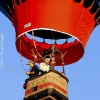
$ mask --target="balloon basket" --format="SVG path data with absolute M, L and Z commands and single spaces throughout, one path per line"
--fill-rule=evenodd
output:
M 68 95 L 67 88 L 68 82 L 68 78 L 66 77 L 62 74 L 57 71 L 50 71 L 50 72 L 40 75 L 34 78 L 29 81 L 28 82 L 26 86 L 26 89 L 25 93 L 24 100 L 68 100 Z

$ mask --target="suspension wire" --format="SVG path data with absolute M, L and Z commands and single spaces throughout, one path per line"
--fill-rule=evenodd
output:
M 34 50 L 29 44 L 27 45 L 30 50 L 31 50 L 32 54 L 28 53 L 29 55 L 33 56 L 34 60 L 35 63 L 37 56 L 34 51 Z M 24 42 L 23 45 L 25 49 L 26 49 L 24 45 Z M 27 49 L 26 52 L 28 52 Z
M 23 41 L 21 40 L 20 40 L 22 44 L 22 45 L 25 50 L 29 55 L 34 57 L 34 62 L 36 62 L 36 60 L 37 56 L 35 54 L 33 49 L 31 50 L 33 54 L 33 55 L 28 52 L 24 45 Z M 21 56 L 21 60 L 22 66 L 25 71 L 27 71 L 24 66 L 22 62 L 22 56 L 20 55 Z M 31 49 L 29 45 L 27 46 Z M 21 47 L 20 46 L 20 48 L 21 48 Z
M 7 70 L 12 72 L 18 75 L 25 77 L 27 77 L 27 75 L 24 75 L 18 72 L 17 71 L 5 66 L 1 67 L 6 69 L 7 69 Z
M 75 66 L 74 77 L 74 86 L 76 83 L 76 62 L 75 64 L 74 68 Z M 73 46 L 77 39 L 74 39 L 76 40 L 72 43 L 71 47 Z M 68 50 L 72 49 L 71 48 L 69 49 L 64 53 L 64 57 L 68 51 Z M 68 67 L 67 69 L 67 74 L 68 72 Z
M 63 59 L 62 59 L 63 61 L 64 57 L 68 51 L 67 49 L 63 55 Z M 71 48 L 73 46 L 76 41 L 76 38 L 75 41 L 72 43 Z M 64 73 L 64 69 L 63 67 L 63 71 Z M 64 61 L 63 62 L 64 64 Z M 68 70 L 68 69 L 67 68 L 67 70 Z
M 65 71 L 64 64 L 64 56 L 66 55 L 67 51 L 67 49 L 63 55 L 62 52 L 59 51 L 61 54 L 62 66 L 64 75 L 65 75 Z M 69 40 L 67 38 L 65 43 Z M 63 43 L 62 47 L 64 45 Z
M 64 76 L 65 74 L 64 63 L 64 55 L 62 55 L 62 65 Z
M 21 40 L 22 45 L 25 50 L 30 56 L 33 56 L 33 57 L 35 56 L 34 49 L 32 48 L 31 52 L 32 51 L 32 53 L 34 54 L 32 55 L 32 54 L 27 51 L 27 49 L 25 48 L 23 41 Z M 31 49 L 29 45 L 27 45 Z M 34 55 L 34 56 L 33 55 Z
M 33 55 L 29 53 L 25 47 L 23 41 L 21 40 L 23 48 L 24 48 L 27 53 L 31 56 Z
M 76 41 L 76 38 L 75 41 L 72 43 L 71 48 L 73 46 Z M 64 57 L 68 51 L 67 49 L 64 54 Z M 67 72 L 68 74 L 68 70 L 67 68 Z M 69 48 L 69 50 L 70 50 L 70 49 Z
M 75 41 L 72 43 L 71 48 L 73 46 L 76 41 L 76 38 Z M 68 51 L 67 49 L 63 55 L 65 56 Z
M 67 76 L 68 74 L 68 66 L 67 68 Z
M 73 42 L 71 46 L 70 49 L 67 50 L 64 54 L 66 54 L 68 50 L 72 49 L 71 48 L 73 46 L 77 39 L 76 38 L 74 42 Z
M 68 51 L 67 49 L 63 55 L 63 60 L 64 58 L 64 57 Z M 63 66 L 63 71 L 65 75 L 65 70 Z M 68 37 L 65 42 L 66 44 L 68 41 Z M 67 75 L 68 73 L 68 66 L 67 68 Z M 63 43 L 63 45 L 64 45 L 64 44 Z M 67 66 L 67 65 L 66 64 L 66 66 Z
M 20 36 L 20 54 L 22 67 L 26 73 L 26 71 L 27 71 L 24 66 L 23 64 L 21 52 L 21 41 L 22 41 Z
M 22 59 L 22 55 L 20 53 L 21 60 L 22 68 L 26 71 L 27 71 L 24 66 L 23 63 Z
M 74 77 L 74 85 L 76 85 L 76 63 L 75 61 L 75 65 L 74 68 L 75 66 Z M 78 40 L 76 39 L 75 39 L 74 43 Z
M 64 55 L 61 51 L 57 50 L 61 55 L 62 64 L 63 74 L 65 75 L 64 63 Z
M 76 83 L 76 62 L 74 68 L 75 68 L 74 73 L 74 86 Z
M 35 55 L 34 51 L 34 49 L 31 50 L 33 54 L 33 55 L 28 52 L 24 45 L 23 41 L 21 40 L 22 45 L 26 52 L 31 56 L 33 56 L 34 54 L 34 57 L 38 55 Z M 41 59 L 37 59 L 38 61 L 42 59 L 44 57 L 39 58 Z
M 35 48 L 38 55 L 42 58 L 42 56 L 38 51 L 36 45 L 34 38 L 34 32 L 32 30 L 32 38 L 34 45 Z
M 68 41 L 68 37 L 65 42 L 66 44 Z
M 45 39 L 43 37 L 43 41 L 45 44 Z

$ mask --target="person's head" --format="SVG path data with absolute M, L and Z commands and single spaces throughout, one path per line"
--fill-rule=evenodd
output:
M 48 49 L 44 49 L 43 52 L 42 56 L 45 57 L 43 56 L 49 55 L 49 53 Z
M 51 59 L 50 60 L 50 56 L 46 56 L 44 59 L 45 64 L 46 63 L 49 63 Z
M 31 68 L 32 67 L 36 64 L 34 62 L 30 60 L 30 62 L 29 60 L 27 66 L 28 64 Z

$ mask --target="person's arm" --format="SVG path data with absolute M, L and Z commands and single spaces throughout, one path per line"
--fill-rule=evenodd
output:
M 32 67 L 31 71 L 26 72 L 27 75 L 34 74 L 35 73 L 33 68 Z
M 34 74 L 36 72 L 33 71 L 31 72 L 30 73 L 30 74 Z
M 34 71 L 30 72 L 26 72 L 27 75 L 34 74 Z

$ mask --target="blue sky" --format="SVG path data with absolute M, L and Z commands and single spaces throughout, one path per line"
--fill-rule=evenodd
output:
M 65 67 L 66 72 L 66 76 L 69 78 L 68 89 L 69 100 L 100 100 L 100 60 L 100 26 L 97 26 L 93 32 L 89 40 L 85 49 L 85 53 L 82 59 L 77 62 L 74 64 L 69 65 Z M 24 92 L 25 92 L 23 88 L 23 84 L 26 77 L 27 76 L 22 76 L 25 75 L 25 72 L 22 67 L 21 58 L 19 54 L 16 49 L 15 44 L 16 39 L 15 38 L 15 32 L 14 27 L 13 27 L 11 22 L 1 13 L 0 12 L 0 46 L 2 43 L 2 47 L 0 49 L 2 48 L 2 53 L 0 56 L 0 62 L 1 60 L 4 62 L 2 62 L 5 67 L 0 66 L 0 100 L 22 100 L 24 96 Z M 28 69 L 28 68 L 25 64 L 27 63 L 27 59 L 23 58 L 22 59 L 23 63 L 25 68 Z M 60 71 L 61 69 L 61 67 L 57 68 L 56 66 L 56 69 Z M 2 36 L 4 39 L 1 38 Z M 6 69 L 9 68 L 11 69 Z M 5 68 L 6 67 L 8 68 Z M 17 72 L 19 73 L 16 73 Z

